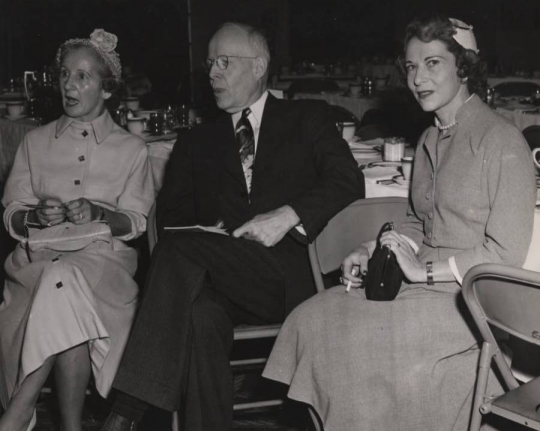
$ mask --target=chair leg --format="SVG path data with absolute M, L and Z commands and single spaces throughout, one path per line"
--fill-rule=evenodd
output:
M 316 431 L 324 431 L 321 421 L 318 414 L 317 413 L 312 406 L 308 405 L 308 411 L 313 423 L 313 429 Z
M 478 375 L 474 395 L 471 420 L 469 431 L 479 431 L 482 418 L 480 408 L 484 401 L 484 397 L 486 392 L 488 377 L 490 369 L 492 356 L 492 346 L 488 343 L 484 342 L 482 346 L 481 354 L 478 367 Z
M 174 411 L 172 415 L 172 431 L 179 431 L 179 416 L 177 411 Z

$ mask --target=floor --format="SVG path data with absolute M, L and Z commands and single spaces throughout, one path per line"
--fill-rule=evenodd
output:
M 274 431 L 312 431 L 311 421 L 305 406 L 286 399 L 286 386 L 260 378 L 260 370 L 245 368 L 235 373 L 235 403 L 241 403 L 266 399 L 284 399 L 285 403 L 281 406 L 248 410 L 235 412 L 232 431 L 261 431 L 265 430 Z M 83 418 L 83 431 L 99 431 L 110 410 L 110 402 L 101 398 L 94 390 L 87 395 Z M 37 409 L 38 419 L 35 431 L 58 431 L 58 413 L 56 400 L 53 393 L 48 391 L 41 394 Z M 139 426 L 137 431 L 171 431 L 171 414 L 157 409 L 150 409 Z
M 235 413 L 232 431 L 261 431 L 265 430 L 272 431 L 305 431 L 309 430 L 306 413 L 301 407 L 291 404 L 283 406 Z M 109 411 L 110 405 L 94 396 L 88 395 L 83 418 L 83 431 L 99 431 Z M 50 394 L 43 394 L 39 402 L 37 408 L 38 421 L 35 431 L 58 431 L 58 414 L 54 397 Z M 151 409 L 138 427 L 138 431 L 171 431 L 171 415 L 165 412 Z

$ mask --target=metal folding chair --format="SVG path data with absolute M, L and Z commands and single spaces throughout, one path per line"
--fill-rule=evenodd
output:
M 395 226 L 400 226 L 405 219 L 408 206 L 408 199 L 401 197 L 384 197 L 380 198 L 361 199 L 354 202 L 340 212 L 331 219 L 325 228 L 308 248 L 311 266 L 316 286 L 319 292 L 323 291 L 331 281 L 324 282 L 328 275 L 339 269 L 344 259 L 356 248 L 363 243 L 376 239 L 381 227 L 385 222 L 393 221 Z M 319 431 L 323 429 L 321 421 L 314 409 L 308 408 L 315 430 Z
M 235 328 L 234 333 L 234 341 L 261 339 L 266 338 L 276 338 L 281 326 L 280 324 L 273 324 L 271 325 L 242 325 Z M 149 213 L 147 221 L 147 232 L 150 255 L 158 241 L 157 228 L 155 218 L 155 213 L 156 209 L 154 204 Z M 269 400 L 238 403 L 233 406 L 234 411 L 246 410 L 248 409 L 277 406 L 284 404 L 282 399 Z M 266 357 L 231 360 L 231 367 L 236 367 L 262 365 L 266 363 L 267 359 Z M 175 411 L 173 415 L 173 431 L 179 430 L 178 415 Z
M 356 248 L 363 243 L 376 239 L 381 227 L 385 222 L 392 221 L 397 228 L 405 219 L 409 199 L 401 197 L 382 197 L 378 198 L 362 199 L 355 201 L 332 218 L 325 228 L 308 248 L 311 266 L 316 286 L 319 292 L 325 289 L 324 276 L 329 274 L 339 269 L 344 259 Z
M 501 350 L 492 328 L 496 328 L 533 345 L 540 346 L 540 273 L 497 264 L 482 264 L 474 267 L 465 274 L 463 285 L 463 292 L 466 303 L 483 338 L 483 343 L 479 365 L 470 426 L 470 431 L 479 430 L 483 415 L 492 413 L 533 429 L 540 430 L 540 376 L 524 384 L 519 384 Z M 505 383 L 507 392 L 499 396 L 492 397 L 486 392 L 491 362 L 494 361 Z

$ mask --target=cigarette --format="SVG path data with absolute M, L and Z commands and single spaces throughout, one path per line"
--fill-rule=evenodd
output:
M 351 273 L 353 276 L 357 276 L 359 272 L 359 267 L 358 265 L 354 265 L 351 271 Z M 352 282 L 350 279 L 346 287 L 346 292 L 349 293 L 352 286 Z

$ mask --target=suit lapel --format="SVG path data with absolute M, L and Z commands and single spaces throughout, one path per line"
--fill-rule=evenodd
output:
M 271 169 L 276 159 L 276 155 L 280 147 L 287 144 L 287 140 L 282 138 L 282 132 L 284 124 L 280 105 L 280 101 L 269 93 L 264 109 L 260 128 L 254 165 L 253 168 L 251 193 L 253 194 L 261 180 L 265 175 L 265 171 Z

